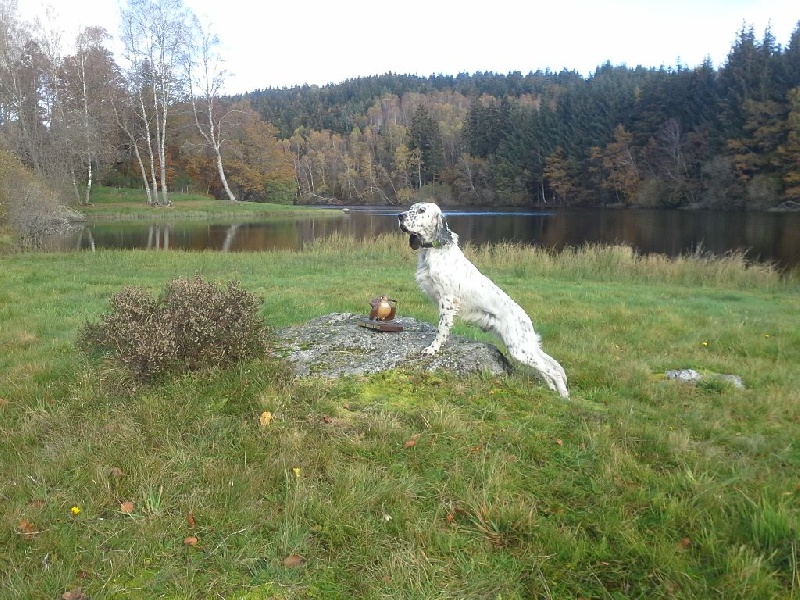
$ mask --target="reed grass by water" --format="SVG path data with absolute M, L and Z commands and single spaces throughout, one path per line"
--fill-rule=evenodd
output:
M 243 364 L 232 370 L 188 375 L 153 387 L 126 389 L 112 365 L 94 364 L 74 347 L 79 328 L 105 311 L 109 296 L 127 284 L 157 292 L 171 278 L 198 274 L 215 281 L 235 280 L 264 299 L 262 315 L 275 328 L 331 312 L 368 312 L 367 300 L 385 291 L 399 300 L 399 313 L 433 321 L 436 312 L 412 281 L 416 258 L 400 234 L 362 242 L 332 237 L 296 251 L 241 254 L 127 251 L 13 255 L 0 258 L 0 566 L 0 597 L 54 598 L 79 588 L 90 598 L 215 596 L 229 598 L 799 598 L 800 412 L 800 287 L 797 280 L 735 257 L 642 258 L 624 247 L 588 247 L 559 253 L 510 245 L 465 248 L 468 255 L 530 313 L 547 349 L 567 368 L 573 399 L 565 403 L 522 370 L 504 378 L 395 371 L 363 378 L 297 381 L 275 360 Z M 712 382 L 693 386 L 667 381 L 663 372 L 676 367 L 739 374 L 747 390 Z M 457 333 L 490 340 L 475 329 L 459 324 Z

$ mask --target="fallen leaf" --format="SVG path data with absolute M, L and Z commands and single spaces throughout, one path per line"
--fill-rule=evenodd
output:
M 61 595 L 62 600 L 88 600 L 88 598 L 79 587 L 74 590 L 68 591 Z
M 189 536 L 184 539 L 183 543 L 187 546 L 194 547 L 199 543 L 199 539 L 197 537 L 193 536 Z
M 413 447 L 417 445 L 417 442 L 420 437 L 420 434 L 414 434 L 410 439 L 405 442 L 404 446 L 405 448 L 409 448 Z
M 28 521 L 23 519 L 19 521 L 18 528 L 20 533 L 24 536 L 26 540 L 32 540 L 38 532 L 37 528 L 33 524 Z
M 108 469 L 107 473 L 109 477 L 118 478 L 122 477 L 124 474 L 122 470 L 120 468 L 116 467 L 112 467 Z
M 291 568 L 295 568 L 301 566 L 305 563 L 305 559 L 298 555 L 294 554 L 286 557 L 283 561 L 284 567 Z
M 678 545 L 678 549 L 683 550 L 688 549 L 691 545 L 691 539 L 688 537 L 684 537 L 679 541 Z
M 562 439 L 556 439 L 556 444 L 559 446 L 563 446 L 564 443 Z
M 133 502 L 129 501 L 121 503 L 120 508 L 120 512 L 124 514 L 131 514 L 134 512 L 135 506 Z
M 446 521 L 448 524 L 452 524 L 453 523 L 455 518 L 455 514 L 453 513 L 448 513 L 446 516 Z
M 269 426 L 273 419 L 272 413 L 268 411 L 261 412 L 259 419 L 259 423 L 261 427 L 265 427 Z
M 189 512 L 186 518 L 188 527 L 191 529 L 195 528 L 197 524 L 196 520 L 192 512 Z

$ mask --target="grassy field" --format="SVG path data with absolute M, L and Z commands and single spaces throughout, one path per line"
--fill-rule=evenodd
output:
M 199 274 L 213 281 L 236 280 L 263 299 L 263 319 L 276 328 L 331 312 L 367 313 L 369 299 L 385 291 L 399 300 L 399 313 L 435 321 L 434 309 L 413 283 L 415 257 L 399 233 L 361 244 L 333 237 L 302 252 L 240 254 L 127 251 L 0 255 L 0 598 L 157 598 L 491 598 L 704 598 L 735 599 L 800 598 L 800 284 L 762 267 L 748 268 L 739 258 L 639 258 L 626 248 L 588 248 L 556 254 L 509 245 L 466 249 L 470 257 L 528 310 L 543 337 L 545 349 L 565 365 L 573 399 L 564 402 L 523 370 L 502 378 L 397 371 L 336 381 L 293 379 L 277 359 L 243 364 L 231 371 L 192 374 L 149 387 L 131 387 L 112 365 L 94 363 L 74 347 L 79 328 L 108 309 L 108 297 L 128 284 L 159 292 L 171 278 Z M 741 375 L 747 390 L 713 381 L 694 386 L 666 380 L 664 371 L 680 368 Z M 461 324 L 455 332 L 487 340 L 483 333 Z
M 216 200 L 206 195 L 190 193 L 174 192 L 169 195 L 172 206 L 166 207 L 152 207 L 147 204 L 146 194 L 143 190 L 97 186 L 93 189 L 91 205 L 76 207 L 91 220 L 101 220 L 182 219 L 196 218 L 217 220 L 222 217 L 230 216 L 239 219 L 246 217 L 260 218 L 288 213 L 294 213 L 319 209 L 309 207 L 249 202 L 239 202 L 233 203 L 223 200 Z

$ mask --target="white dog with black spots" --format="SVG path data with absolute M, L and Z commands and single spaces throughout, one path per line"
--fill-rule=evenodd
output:
M 410 235 L 410 247 L 419 251 L 416 279 L 423 291 L 439 306 L 439 320 L 437 333 L 430 345 L 423 350 L 424 354 L 435 355 L 447 340 L 456 315 L 486 331 L 491 331 L 501 338 L 513 358 L 533 368 L 549 387 L 565 398 L 569 397 L 566 374 L 561 365 L 541 349 L 540 338 L 534 330 L 531 320 L 522 308 L 493 282 L 481 273 L 464 255 L 458 245 L 458 236 L 450 230 L 441 209 L 434 203 L 418 203 L 398 215 L 400 229 Z

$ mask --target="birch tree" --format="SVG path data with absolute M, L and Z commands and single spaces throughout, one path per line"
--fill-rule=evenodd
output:
M 42 96 L 41 54 L 29 26 L 18 18 L 16 0 L 0 0 L 0 106 L 5 142 L 24 164 L 36 171 L 40 171 L 44 142 L 43 112 L 40 105 Z
M 190 45 L 190 30 L 189 25 L 191 14 L 184 6 L 182 0 L 130 0 L 122 12 L 121 38 L 124 45 L 124 58 L 127 63 L 127 76 L 129 88 L 135 100 L 135 114 L 141 128 L 142 136 L 130 131 L 126 132 L 135 147 L 135 152 L 144 166 L 143 156 L 147 161 L 142 176 L 145 186 L 151 190 L 147 200 L 156 205 L 169 205 L 167 169 L 167 120 L 170 109 L 178 101 L 183 90 L 184 81 L 181 77 Z
M 198 20 L 194 19 L 194 39 L 193 52 L 187 54 L 187 70 L 186 75 L 189 86 L 189 92 L 196 127 L 214 156 L 218 175 L 229 201 L 235 202 L 236 198 L 228 183 L 224 169 L 221 149 L 224 142 L 223 133 L 223 125 L 230 112 L 224 110 L 218 99 L 224 83 L 226 74 L 221 58 L 217 52 L 218 38 L 200 25 Z
M 90 204 L 92 189 L 96 175 L 94 171 L 114 153 L 110 139 L 113 119 L 108 108 L 108 100 L 116 95 L 112 86 L 117 77 L 117 67 L 110 52 L 103 43 L 110 38 L 105 29 L 94 27 L 83 28 L 76 39 L 75 54 L 66 58 L 62 68 L 63 99 L 66 114 L 73 116 L 68 119 L 68 124 L 76 129 L 75 146 L 70 152 L 76 156 L 73 183 L 80 203 Z M 78 192 L 79 182 L 85 186 L 83 198 Z

